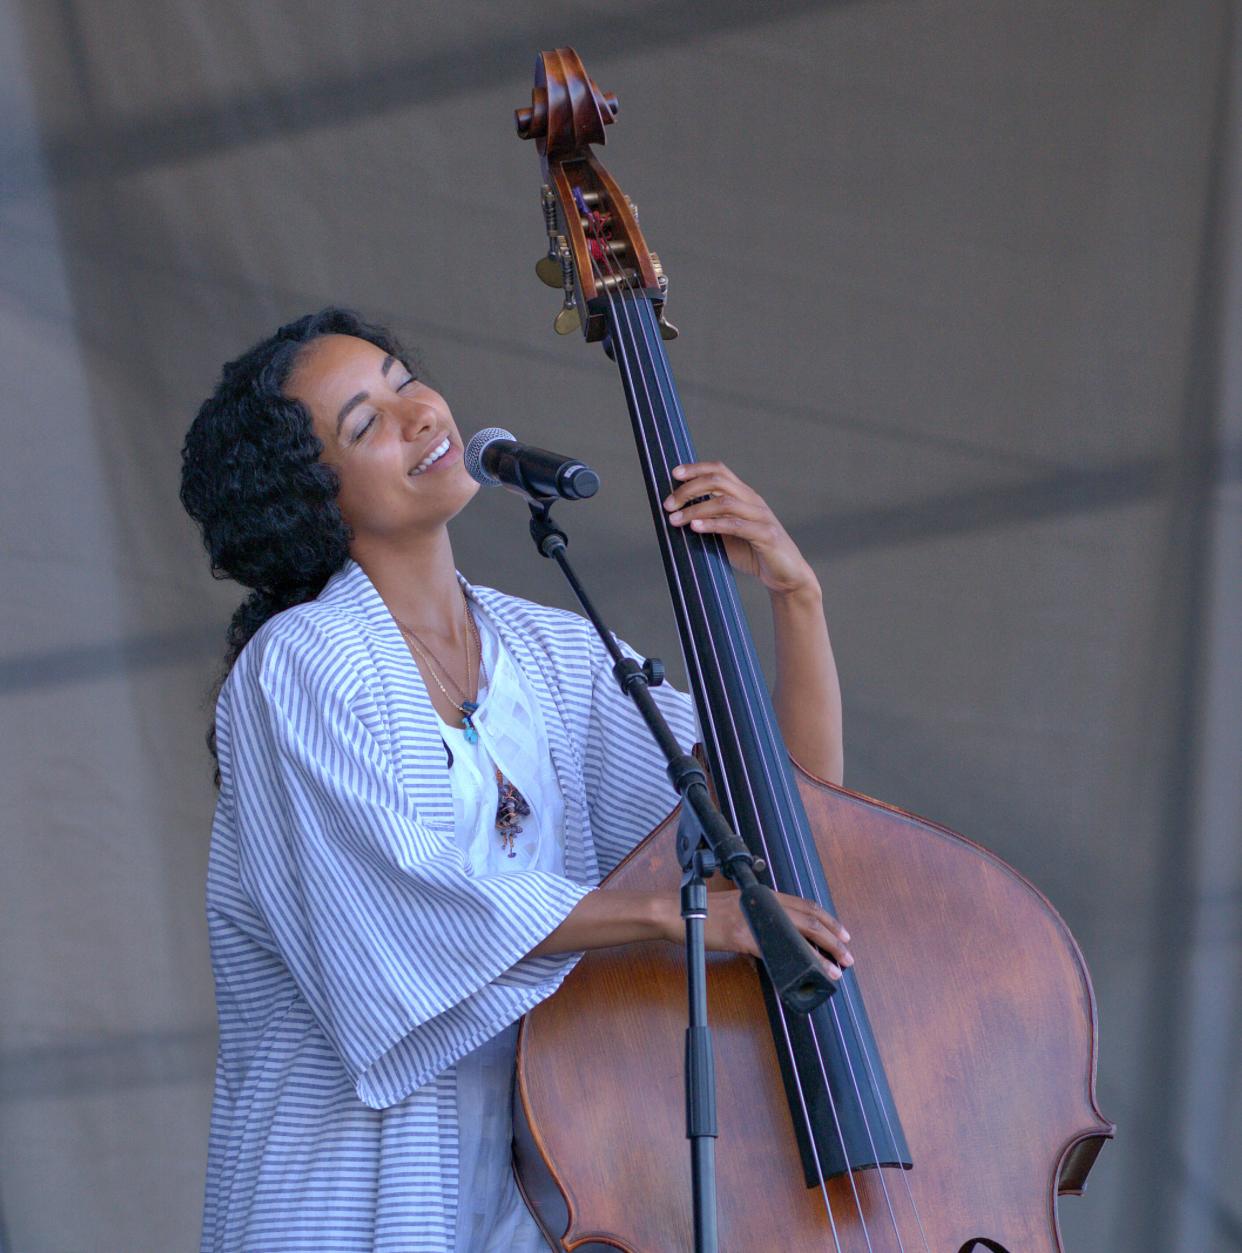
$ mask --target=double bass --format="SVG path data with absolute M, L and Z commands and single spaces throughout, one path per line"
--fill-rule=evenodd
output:
M 720 539 L 668 526 L 660 503 L 673 487 L 672 467 L 697 460 L 664 345 L 677 333 L 665 316 L 667 278 L 639 228 L 636 208 L 592 152 L 618 114 L 617 98 L 598 89 L 571 48 L 540 54 L 530 106 L 515 111 L 518 135 L 538 142 L 547 251 L 536 270 L 564 298 L 555 329 L 601 345 L 619 368 L 714 789 L 724 814 L 762 865 L 768 886 L 814 900 L 846 922 L 858 964 L 844 971 L 834 996 L 807 1015 L 787 1009 L 752 958 L 709 954 L 708 991 L 718 1095 L 717 1216 L 720 1249 L 736 1253 L 833 1250 L 837 1253 L 1043 1253 L 1061 1249 L 1056 1196 L 1080 1192 L 1101 1146 L 1115 1132 L 1095 1101 L 1096 1021 L 1092 987 L 1081 953 L 1053 906 L 1029 881 L 986 849 L 944 827 L 811 776 L 787 756 Z M 526 1201 L 555 1248 L 653 1253 L 690 1249 L 694 1243 L 682 1071 L 686 958 L 671 944 L 649 943 L 587 953 L 556 994 L 526 1015 L 519 1038 L 515 1095 L 515 1169 Z M 677 891 L 676 810 L 607 877 L 601 890 Z

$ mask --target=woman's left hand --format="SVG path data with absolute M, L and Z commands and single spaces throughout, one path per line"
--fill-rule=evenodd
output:
M 771 594 L 783 596 L 805 590 L 820 590 L 814 572 L 766 502 L 722 462 L 696 462 L 675 467 L 672 472 L 677 485 L 663 503 L 671 526 L 690 526 L 695 532 L 720 534 L 730 561 L 735 569 L 759 578 Z

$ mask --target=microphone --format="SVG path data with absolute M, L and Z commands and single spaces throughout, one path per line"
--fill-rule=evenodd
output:
M 484 428 L 471 438 L 464 451 L 464 465 L 471 477 L 484 486 L 507 486 L 533 498 L 584 499 L 595 495 L 601 482 L 595 471 L 576 459 L 517 442 L 510 431 L 500 428 Z

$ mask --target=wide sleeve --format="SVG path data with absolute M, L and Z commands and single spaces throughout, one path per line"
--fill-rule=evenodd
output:
M 234 808 L 240 875 L 275 947 L 366 1104 L 376 1108 L 392 1105 L 555 990 L 577 956 L 526 957 L 590 890 L 558 875 L 532 871 L 499 876 L 471 876 L 449 833 L 426 826 L 366 717 L 368 697 L 346 666 L 276 640 L 266 642 L 261 661 L 229 682 L 228 751 L 220 754 Z
M 612 672 L 612 661 L 596 637 L 592 637 L 592 700 L 584 760 L 584 772 L 592 833 L 601 874 L 608 874 L 670 811 L 679 799 L 667 777 L 665 759 L 630 697 L 622 692 Z M 692 697 L 665 682 L 651 692 L 684 751 L 689 752 L 699 737 Z M 618 644 L 627 655 L 641 661 L 642 656 L 619 639 Z

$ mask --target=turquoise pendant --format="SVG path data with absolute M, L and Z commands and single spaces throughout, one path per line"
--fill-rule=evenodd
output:
M 472 722 L 472 716 L 478 709 L 478 703 L 473 701 L 465 701 L 461 707 L 463 712 L 462 725 L 464 729 L 464 737 L 469 744 L 476 744 L 479 739 L 478 733 Z

